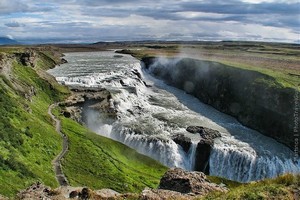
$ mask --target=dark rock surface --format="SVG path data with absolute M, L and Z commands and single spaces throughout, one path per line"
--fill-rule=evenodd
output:
M 190 138 L 187 137 L 182 134 L 178 134 L 172 137 L 172 138 L 175 143 L 180 145 L 186 153 L 188 152 L 192 143 Z
M 204 172 L 205 174 L 209 174 L 209 159 L 211 151 L 213 144 L 213 140 L 208 140 L 202 139 L 204 140 L 200 140 L 200 141 L 197 145 L 196 153 L 195 158 L 195 166 L 194 170 Z
M 28 50 L 26 52 L 22 53 L 15 53 L 15 54 L 19 59 L 22 64 L 22 65 L 27 66 L 34 67 L 35 65 L 36 60 L 37 56 L 35 52 L 36 51 Z
M 191 133 L 195 133 L 193 134 L 198 133 L 199 133 L 203 131 L 203 127 L 201 126 L 189 126 L 189 128 L 188 126 L 186 130 Z
M 162 178 L 159 185 L 159 189 L 169 190 L 176 191 L 181 193 L 188 194 L 204 195 L 212 191 L 226 191 L 226 189 L 208 181 L 205 174 L 201 172 L 188 172 L 182 169 L 178 168 L 172 168 L 167 171 Z
M 294 104 L 296 89 L 283 86 L 272 77 L 259 72 L 232 67 L 217 62 L 205 61 L 187 58 L 177 60 L 170 58 L 168 62 L 160 63 L 155 57 L 146 57 L 141 60 L 146 68 L 151 69 L 154 75 L 164 80 L 169 84 L 183 90 L 193 95 L 203 102 L 212 106 L 220 111 L 231 115 L 237 118 L 242 124 L 258 131 L 265 135 L 273 138 L 294 150 L 293 122 Z M 187 83 L 192 86 L 194 87 L 186 87 Z
M 139 71 L 135 69 L 135 70 L 132 71 L 132 73 L 136 75 L 139 79 L 142 79 L 142 77 L 140 73 L 141 72 L 137 72 Z
M 65 58 L 61 58 L 61 59 L 60 63 L 63 64 L 68 63 L 68 62 Z
M 84 117 L 84 112 L 87 108 L 99 111 L 104 114 L 108 116 L 108 117 L 115 118 L 117 117 L 117 111 L 116 107 L 118 106 L 118 103 L 112 98 L 111 93 L 107 90 L 103 88 L 93 88 L 75 87 L 71 87 L 72 93 L 72 95 L 61 105 L 65 107 L 64 109 L 64 113 L 62 114 L 69 116 L 73 119 L 81 123 L 82 123 L 82 117 Z
M 79 199 L 83 200 L 87 200 L 91 198 L 92 194 L 92 191 L 88 188 L 83 188 L 79 194 L 78 195 Z
M 72 191 L 71 193 L 70 191 L 69 197 L 70 199 L 75 198 L 77 198 L 79 193 L 78 191 Z
M 51 188 L 44 185 L 38 182 L 23 190 L 21 191 L 17 194 L 18 199 L 27 199 L 25 200 L 34 199 L 53 199 L 53 196 L 56 195 L 56 192 L 52 190 L 51 189 Z M 64 199 L 63 197 L 62 199 Z
M 216 138 L 221 137 L 221 135 L 219 131 L 211 129 L 206 127 L 198 126 L 188 126 L 186 130 L 191 133 L 196 134 L 196 133 L 200 134 L 201 138 L 200 142 L 197 145 L 196 153 L 195 157 L 195 165 L 194 170 L 204 172 L 205 174 L 209 174 L 209 159 L 212 147 L 213 147 L 215 137 Z
M 220 135 L 219 131 L 204 127 L 200 126 L 190 126 L 186 128 L 187 131 L 191 133 L 199 133 L 200 135 L 203 139 L 212 140 L 216 138 L 221 137 L 221 133 Z

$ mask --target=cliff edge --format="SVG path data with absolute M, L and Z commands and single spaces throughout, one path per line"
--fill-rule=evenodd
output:
M 152 57 L 143 57 L 142 62 L 147 69 L 154 75 L 164 80 L 169 84 L 183 90 L 196 97 L 201 101 L 212 106 L 220 111 L 235 117 L 244 125 L 256 130 L 267 136 L 271 137 L 280 142 L 286 145 L 293 150 L 295 145 L 294 128 L 294 116 L 296 96 L 299 91 L 293 88 L 285 87 L 276 81 L 275 78 L 259 72 L 237 68 L 215 62 L 198 60 L 187 58 L 179 59 L 173 58 L 163 59 Z

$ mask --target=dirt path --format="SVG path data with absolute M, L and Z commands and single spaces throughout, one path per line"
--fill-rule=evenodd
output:
M 67 152 L 68 150 L 68 138 L 65 134 L 61 133 L 61 121 L 55 117 L 52 113 L 52 109 L 56 107 L 59 104 L 55 103 L 57 104 L 51 104 L 48 109 L 48 113 L 55 122 L 55 126 L 57 133 L 59 133 L 61 136 L 63 140 L 63 146 L 62 150 L 52 162 L 52 163 L 56 177 L 56 178 L 58 182 L 61 186 L 68 186 L 69 184 L 67 179 L 64 173 L 63 172 L 61 164 L 61 161 Z

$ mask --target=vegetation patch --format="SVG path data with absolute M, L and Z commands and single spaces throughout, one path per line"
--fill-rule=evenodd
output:
M 120 143 L 98 135 L 88 130 L 72 120 L 62 117 L 62 130 L 64 134 L 68 135 L 70 142 L 70 149 L 63 163 L 63 169 L 71 185 L 76 186 L 87 186 L 94 189 L 105 188 L 110 188 L 119 192 L 139 192 L 146 187 L 155 188 L 158 186 L 160 179 L 167 169 L 166 167 L 148 157 L 141 155 L 134 150 Z
M 258 200 L 256 199 L 265 200 L 277 199 L 284 200 L 293 200 L 296 194 L 294 193 L 299 192 L 300 182 L 300 175 L 285 174 L 274 179 L 268 179 L 261 181 L 251 183 L 241 184 L 236 184 L 232 185 L 232 182 L 229 182 L 216 177 L 208 177 L 216 181 L 222 181 L 227 185 L 230 190 L 226 193 L 212 193 L 200 199 L 202 200 L 207 199 L 213 200 L 224 199 L 232 200 L 230 199 L 243 200 L 245 199 L 250 200 Z
M 38 49 L 29 49 L 35 53 L 34 65 L 24 65 L 19 56 L 24 56 L 22 52 L 28 52 L 28 49 L 4 48 L 0 50 L 2 63 L 9 61 L 9 74 L 4 74 L 0 71 L 0 194 L 5 196 L 12 197 L 19 191 L 38 181 L 53 188 L 59 187 L 51 163 L 61 150 L 62 139 L 55 129 L 54 124 L 47 111 L 50 104 L 61 101 L 69 94 L 69 90 L 65 87 L 58 84 L 53 77 L 47 74 L 45 70 L 52 68 L 60 59 L 60 53 L 52 52 L 51 48 L 46 48 L 42 52 Z M 115 141 L 96 135 L 70 119 L 62 118 L 63 124 L 63 132 L 69 136 L 70 144 L 70 149 L 63 163 L 63 168 L 71 184 L 75 186 L 87 186 L 93 188 L 111 188 L 121 192 L 134 191 L 139 191 L 146 187 L 157 187 L 160 177 L 168 169 L 155 161 Z
M 49 104 L 54 101 L 58 101 L 63 98 L 68 91 L 65 87 L 65 93 L 61 92 L 46 80 L 41 79 L 37 72 L 40 70 L 40 66 L 45 66 L 44 59 L 37 54 L 37 59 L 40 59 L 39 64 L 34 67 L 25 66 L 20 63 L 17 56 L 13 52 L 22 53 L 21 48 L 14 52 L 12 48 L 4 52 L 10 57 L 1 59 L 11 59 L 10 74 L 1 74 L 0 79 L 0 150 L 0 180 L 1 184 L 0 193 L 6 196 L 12 196 L 20 190 L 39 180 L 52 187 L 58 187 L 52 167 L 51 162 L 61 149 L 61 139 L 54 129 L 52 122 L 47 113 L 47 109 Z

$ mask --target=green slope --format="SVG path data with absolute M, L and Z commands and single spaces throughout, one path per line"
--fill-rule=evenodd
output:
M 60 144 L 61 139 L 53 127 L 52 122 L 46 111 L 49 104 L 53 101 L 57 101 L 63 97 L 63 93 L 67 93 L 67 90 L 59 87 L 55 88 L 50 84 L 50 80 L 41 80 L 37 72 L 39 68 L 33 69 L 34 68 L 24 66 L 18 62 L 18 56 L 11 58 L 7 57 L 14 55 L 10 53 L 3 60 L 8 59 L 10 70 L 9 74 L 3 72 L 0 77 L 0 148 L 0 184 L 1 182 L 0 193 L 10 196 L 19 190 L 36 181 L 39 180 L 53 187 L 57 185 L 52 168 L 51 163 L 52 159 L 57 155 L 61 148 Z M 38 59 L 41 64 L 48 61 Z M 30 94 L 33 89 L 35 94 Z
M 110 188 L 120 192 L 138 192 L 142 190 L 146 187 L 157 188 L 160 179 L 167 169 L 154 160 L 142 155 L 120 143 L 95 134 L 89 131 L 72 120 L 64 118 L 62 120 L 62 131 L 70 138 L 70 150 L 63 163 L 63 169 L 71 185 L 76 186 L 88 186 L 94 189 L 105 188 Z
M 34 67 L 24 65 L 22 58 L 26 49 L 22 48 L 0 48 L 0 187 L 0 194 L 7 196 L 13 196 L 20 190 L 37 181 L 41 182 L 52 187 L 58 186 L 52 167 L 51 162 L 61 149 L 62 140 L 55 130 L 53 122 L 47 112 L 48 106 L 54 102 L 62 101 L 69 93 L 68 89 L 58 84 L 55 79 L 47 74 L 45 70 L 55 66 L 59 59 L 60 54 L 50 48 L 30 50 L 35 53 Z M 143 156 L 119 143 L 96 135 L 88 131 L 78 124 L 67 119 L 63 119 L 63 131 L 70 136 L 70 149 L 63 163 L 63 167 L 72 185 L 84 185 L 92 188 L 107 187 L 113 188 L 119 191 L 137 191 L 146 186 L 155 186 L 166 169 L 165 167 L 150 159 Z
M 266 179 L 261 181 L 248 183 L 243 184 L 216 177 L 207 177 L 213 182 L 218 183 L 225 183 L 230 190 L 226 194 L 218 192 L 211 193 L 204 197 L 198 199 L 200 200 L 233 200 L 231 199 L 238 200 L 289 200 L 298 199 L 300 196 L 300 175 L 285 174 L 273 179 Z

